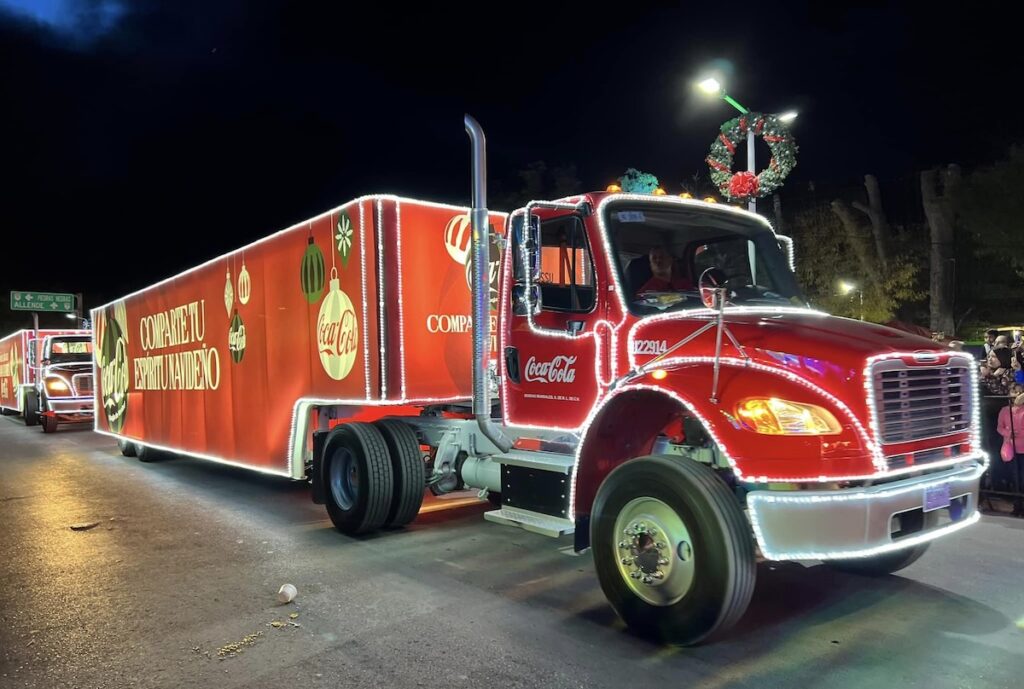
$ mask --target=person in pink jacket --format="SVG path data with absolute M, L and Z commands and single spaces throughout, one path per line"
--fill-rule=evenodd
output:
M 1013 460 L 1016 454 L 1024 454 L 1024 393 L 1020 393 L 1013 400 L 1012 407 L 1008 405 L 1000 410 L 997 423 L 997 432 L 1004 438 L 1000 453 L 1003 462 L 1009 462 Z

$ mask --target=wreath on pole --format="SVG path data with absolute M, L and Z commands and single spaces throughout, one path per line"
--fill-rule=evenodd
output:
M 709 165 L 711 178 L 722 194 L 732 199 L 744 199 L 767 196 L 780 187 L 783 181 L 796 165 L 797 145 L 787 126 L 774 115 L 750 112 L 723 123 L 719 135 L 712 144 L 706 161 Z M 736 146 L 745 141 L 750 131 L 756 136 L 760 136 L 768 145 L 772 155 L 767 167 L 759 173 L 748 171 L 733 172 L 732 167 Z

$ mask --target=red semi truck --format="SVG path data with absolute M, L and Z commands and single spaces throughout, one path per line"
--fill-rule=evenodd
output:
M 791 244 L 758 215 L 726 206 L 663 196 L 593 192 L 555 201 L 536 201 L 508 215 L 487 211 L 484 137 L 474 119 L 465 118 L 473 147 L 473 206 L 461 208 L 386 195 L 362 197 L 93 311 L 98 382 L 96 429 L 117 437 L 123 452 L 147 459 L 166 449 L 308 482 L 339 531 L 356 534 L 408 523 L 417 514 L 426 486 L 437 493 L 471 487 L 490 494 L 497 507 L 485 519 L 553 536 L 574 534 L 576 550 L 591 549 L 601 587 L 622 619 L 641 632 L 675 644 L 697 644 L 725 631 L 742 615 L 754 589 L 756 553 L 769 560 L 819 560 L 866 574 L 890 573 L 917 560 L 932 541 L 977 522 L 978 482 L 988 462 L 979 441 L 976 372 L 971 358 L 890 328 L 826 315 L 807 306 L 793 276 Z M 654 279 L 669 260 L 671 279 Z
M 55 431 L 60 423 L 88 422 L 93 419 L 94 404 L 93 395 L 92 339 L 90 330 L 70 330 L 43 329 L 39 330 L 20 330 L 0 340 L 0 409 L 6 415 L 21 415 L 28 426 L 40 425 L 46 434 Z

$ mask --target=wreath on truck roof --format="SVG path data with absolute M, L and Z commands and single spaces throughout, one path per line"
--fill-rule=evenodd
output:
M 786 124 L 774 115 L 750 112 L 723 123 L 719 135 L 712 144 L 706 161 L 709 165 L 711 178 L 722 194 L 732 199 L 744 199 L 767 196 L 777 190 L 796 164 L 797 145 Z M 767 168 L 756 174 L 750 171 L 733 172 L 732 167 L 736 147 L 746 139 L 750 131 L 759 136 L 767 143 L 772 155 Z

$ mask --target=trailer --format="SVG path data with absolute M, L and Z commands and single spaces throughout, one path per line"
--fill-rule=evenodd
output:
M 988 463 L 979 439 L 976 371 L 969 358 L 907 333 L 825 314 L 806 305 L 793 274 L 792 244 L 755 213 L 684 198 L 599 192 L 530 204 L 507 215 L 487 210 L 484 137 L 468 115 L 465 124 L 473 145 L 473 204 L 459 207 L 386 195 L 361 197 L 93 311 L 97 380 L 96 431 L 116 436 L 123 452 L 149 461 L 159 452 L 178 452 L 306 482 L 339 531 L 356 535 L 413 521 L 426 489 L 439 493 L 473 487 L 496 504 L 484 519 L 554 537 L 571 535 L 576 551 L 591 549 L 601 587 L 620 616 L 634 629 L 670 644 L 696 644 L 721 636 L 741 617 L 753 593 L 757 555 L 770 560 L 818 560 L 867 575 L 893 572 L 920 558 L 931 542 L 977 522 L 978 481 Z
M 54 432 L 60 423 L 92 422 L 94 412 L 91 331 L 53 329 L 29 330 L 18 330 L 0 340 L 0 410 L 5 415 L 21 415 L 27 426 L 40 425 L 45 433 Z

